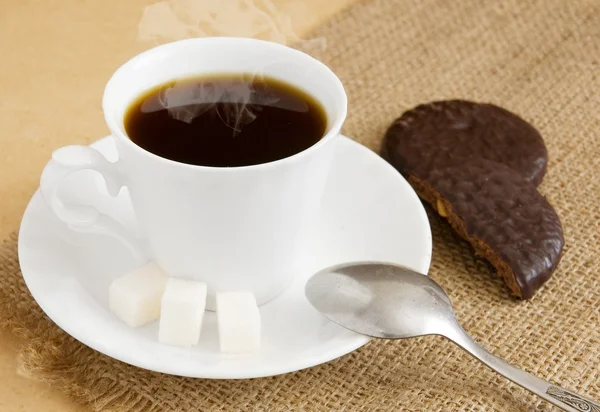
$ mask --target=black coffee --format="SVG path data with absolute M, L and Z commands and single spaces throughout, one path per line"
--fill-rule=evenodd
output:
M 274 161 L 296 154 L 315 144 L 324 136 L 326 128 L 326 117 L 322 105 L 305 92 L 289 84 L 270 78 L 246 75 L 222 75 L 179 80 L 158 86 L 147 92 L 131 104 L 126 113 L 124 123 L 127 134 L 134 143 L 159 156 L 176 161 L 196 165 L 226 167 L 253 165 Z

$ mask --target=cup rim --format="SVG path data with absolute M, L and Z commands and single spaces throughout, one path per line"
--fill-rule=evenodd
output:
M 339 135 L 341 127 L 347 116 L 347 96 L 342 83 L 335 73 L 325 64 L 304 52 L 282 44 L 263 40 L 239 37 L 205 37 L 203 38 L 192 38 L 166 43 L 147 50 L 131 58 L 117 69 L 110 78 L 104 90 L 102 104 L 105 120 L 114 138 L 123 142 L 137 152 L 143 154 L 161 162 L 175 166 L 197 170 L 224 171 L 236 171 L 274 167 L 287 163 L 295 162 L 317 150 L 335 137 Z M 287 157 L 269 162 L 250 165 L 225 167 L 221 166 L 209 166 L 190 164 L 162 157 L 143 148 L 132 141 L 118 125 L 119 118 L 107 110 L 112 101 L 112 89 L 117 78 L 140 60 L 150 55 L 175 47 L 180 47 L 186 43 L 201 43 L 233 44 L 245 44 L 249 46 L 258 44 L 282 50 L 310 60 L 317 67 L 330 77 L 333 82 L 337 100 L 341 99 L 341 109 L 332 120 L 331 126 L 321 139 L 311 146 L 299 152 Z

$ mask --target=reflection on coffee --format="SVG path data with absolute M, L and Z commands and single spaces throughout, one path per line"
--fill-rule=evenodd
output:
M 236 74 L 199 77 L 174 81 L 153 88 L 135 100 L 126 111 L 124 125 L 129 138 L 139 146 L 159 156 L 176 161 L 195 165 L 224 167 L 247 166 L 279 160 L 303 151 L 316 143 L 324 136 L 327 124 L 325 112 L 321 104 L 305 92 L 287 83 L 268 77 Z

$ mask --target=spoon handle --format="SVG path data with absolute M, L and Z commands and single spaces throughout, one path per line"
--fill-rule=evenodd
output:
M 492 354 L 480 346 L 458 325 L 443 335 L 453 341 L 467 352 L 498 373 L 549 402 L 566 411 L 573 412 L 600 412 L 600 403 L 565 389 L 532 375 L 513 366 Z

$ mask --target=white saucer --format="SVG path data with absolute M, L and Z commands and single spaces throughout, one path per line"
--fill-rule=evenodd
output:
M 291 372 L 323 363 L 353 351 L 366 343 L 369 338 L 346 330 L 328 320 L 313 309 L 303 295 L 305 280 L 321 268 L 342 262 L 373 260 L 395 262 L 427 274 L 430 262 L 432 243 L 428 219 L 416 194 L 399 173 L 373 152 L 348 138 L 340 138 L 337 144 L 336 153 L 320 213 L 311 230 L 310 247 L 306 252 L 303 269 L 289 288 L 280 296 L 260 308 L 263 326 L 261 350 L 257 353 L 240 355 L 224 355 L 219 352 L 215 314 L 207 311 L 199 345 L 190 350 L 163 345 L 157 342 L 157 322 L 138 329 L 130 329 L 114 317 L 108 309 L 108 287 L 111 281 L 139 264 L 116 242 L 105 236 L 72 232 L 56 219 L 47 207 L 38 190 L 29 203 L 20 228 L 19 255 L 23 276 L 33 296 L 45 312 L 56 324 L 81 342 L 98 351 L 129 364 L 159 372 L 201 378 L 254 378 Z M 80 172 L 64 184 L 64 194 L 89 201 L 130 227 L 134 227 L 135 219 L 128 203 L 128 193 L 124 189 L 117 198 L 108 198 L 102 179 L 94 173 Z M 111 160 L 116 160 L 114 141 L 109 136 L 92 144 Z

